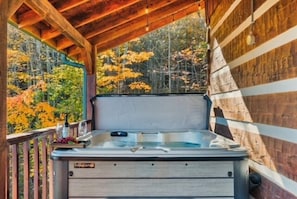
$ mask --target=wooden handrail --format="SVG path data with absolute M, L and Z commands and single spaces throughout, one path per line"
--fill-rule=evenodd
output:
M 53 199 L 52 172 L 53 174 L 52 160 L 50 159 L 50 155 L 53 149 L 50 144 L 56 136 L 55 126 L 50 128 L 47 128 L 35 130 L 29 132 L 7 135 L 8 150 L 9 154 L 8 159 L 8 169 L 7 186 L 8 190 L 6 192 L 7 194 L 6 199 L 16 199 L 20 198 L 29 199 Z M 70 123 L 70 135 L 77 136 L 78 130 L 78 123 Z M 88 119 L 88 129 L 91 129 L 91 121 Z

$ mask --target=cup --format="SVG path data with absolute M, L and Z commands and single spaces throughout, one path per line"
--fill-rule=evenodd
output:
M 78 132 L 78 136 L 83 136 L 87 134 L 87 122 L 85 121 L 81 121 L 80 123 L 79 121 Z
M 56 126 L 56 134 L 57 138 L 61 138 L 62 136 L 63 124 L 60 122 L 58 122 Z

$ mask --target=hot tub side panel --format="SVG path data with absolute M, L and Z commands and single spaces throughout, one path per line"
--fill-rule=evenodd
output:
M 236 160 L 233 162 L 234 166 L 234 191 L 235 199 L 248 199 L 249 197 L 249 174 L 248 159 L 246 158 L 242 160 Z
M 54 175 L 55 198 L 114 198 L 143 198 L 147 197 L 160 198 L 211 198 L 215 199 L 222 198 L 248 199 L 246 174 L 247 167 L 246 160 L 230 161 L 225 160 L 217 161 L 135 161 L 115 160 L 103 161 L 99 159 L 87 160 L 68 160 L 64 158 L 64 160 L 54 160 L 55 177 Z
M 69 171 L 68 168 L 68 161 L 55 159 L 53 162 L 53 181 L 54 195 L 54 199 L 67 199 L 68 197 L 68 187 L 69 189 L 68 182 Z

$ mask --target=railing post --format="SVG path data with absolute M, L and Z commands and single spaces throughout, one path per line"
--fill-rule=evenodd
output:
M 51 158 L 50 157 L 48 158 L 49 160 L 48 170 L 49 180 L 49 199 L 54 199 L 53 196 L 54 189 L 53 188 L 53 162 Z M 49 142 L 52 142 L 54 138 L 53 134 L 50 134 L 49 137 Z M 53 149 L 50 145 L 49 148 L 49 152 L 51 153 Z M 50 156 L 50 154 L 48 155 Z
M 30 150 L 30 145 L 29 141 L 25 141 L 23 144 L 23 173 L 24 177 L 23 181 L 24 185 L 24 190 L 23 195 L 24 193 L 24 199 L 30 199 L 30 192 L 29 194 L 30 184 L 29 182 L 30 178 L 30 154 L 29 156 Z
M 19 182 L 19 171 L 18 173 L 19 167 L 19 146 L 18 144 L 14 144 L 12 147 L 12 179 L 11 177 L 12 183 L 12 198 L 14 199 L 18 199 L 19 193 L 19 186 L 18 188 Z
M 48 187 L 48 181 L 47 177 L 48 177 L 47 173 L 48 163 L 47 158 L 48 160 L 47 145 L 47 138 L 45 137 L 43 137 L 41 143 L 41 152 L 42 170 L 42 199 L 47 199 Z
M 5 175 L 6 180 L 5 187 L 5 199 L 9 199 L 10 197 L 10 192 L 9 194 L 10 188 L 9 189 L 10 185 L 10 169 L 9 167 L 10 163 L 10 159 L 9 155 L 7 155 L 6 168 L 6 177 Z M 10 147 L 11 146 L 7 145 L 7 149 L 6 149 L 8 154 L 10 154 Z
M 33 141 L 34 154 L 33 156 L 34 158 L 33 157 L 34 163 L 34 199 L 39 199 L 39 153 L 38 138 L 35 138 Z

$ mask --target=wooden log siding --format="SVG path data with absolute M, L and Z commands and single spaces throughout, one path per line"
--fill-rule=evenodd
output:
M 220 134 L 234 139 L 249 149 L 250 155 L 250 167 L 263 176 L 263 185 L 251 193 L 256 198 L 297 198 L 297 172 L 296 168 L 297 162 L 297 46 L 297 12 L 293 10 L 297 9 L 297 0 L 264 0 L 254 1 L 255 18 L 254 31 L 256 39 L 256 45 L 246 45 L 246 38 L 250 30 L 251 1 L 245 0 L 223 0 L 210 18 L 211 41 L 210 80 L 209 92 L 213 101 L 210 124 L 213 130 Z
M 254 26 L 254 33 L 256 36 L 257 47 L 262 44 L 276 36 L 297 25 L 297 12 L 292 10 L 297 8 L 297 1 L 291 1 L 286 4 L 282 2 L 283 0 L 277 3 L 255 21 Z M 243 32 L 236 37 L 231 40 L 223 49 L 225 56 L 225 58 L 228 62 L 235 59 L 244 54 L 253 48 L 255 46 L 250 46 L 246 44 L 245 39 L 247 35 L 248 35 L 250 31 L 250 27 L 247 27 Z M 239 24 L 229 24 L 236 27 Z M 240 15 L 240 12 L 236 14 L 236 15 Z M 224 22 L 224 26 L 226 25 Z
M 224 110 L 224 117 L 233 120 L 247 122 L 251 122 L 271 125 L 289 128 L 297 129 L 297 92 L 288 92 L 280 94 L 271 94 L 252 96 L 246 96 L 238 97 L 213 100 L 217 107 Z M 215 116 L 214 111 L 211 116 Z M 233 109 L 236 107 L 236 110 Z
M 280 187 L 276 185 L 271 183 L 266 177 L 262 177 L 261 187 L 262 187 L 261 191 L 258 189 L 256 189 L 252 191 L 252 195 L 257 196 L 256 198 L 263 199 L 263 198 L 267 198 L 267 195 L 272 196 L 274 196 L 274 198 L 285 199 L 294 199 L 295 197 L 294 195 L 288 192 L 284 192 Z

